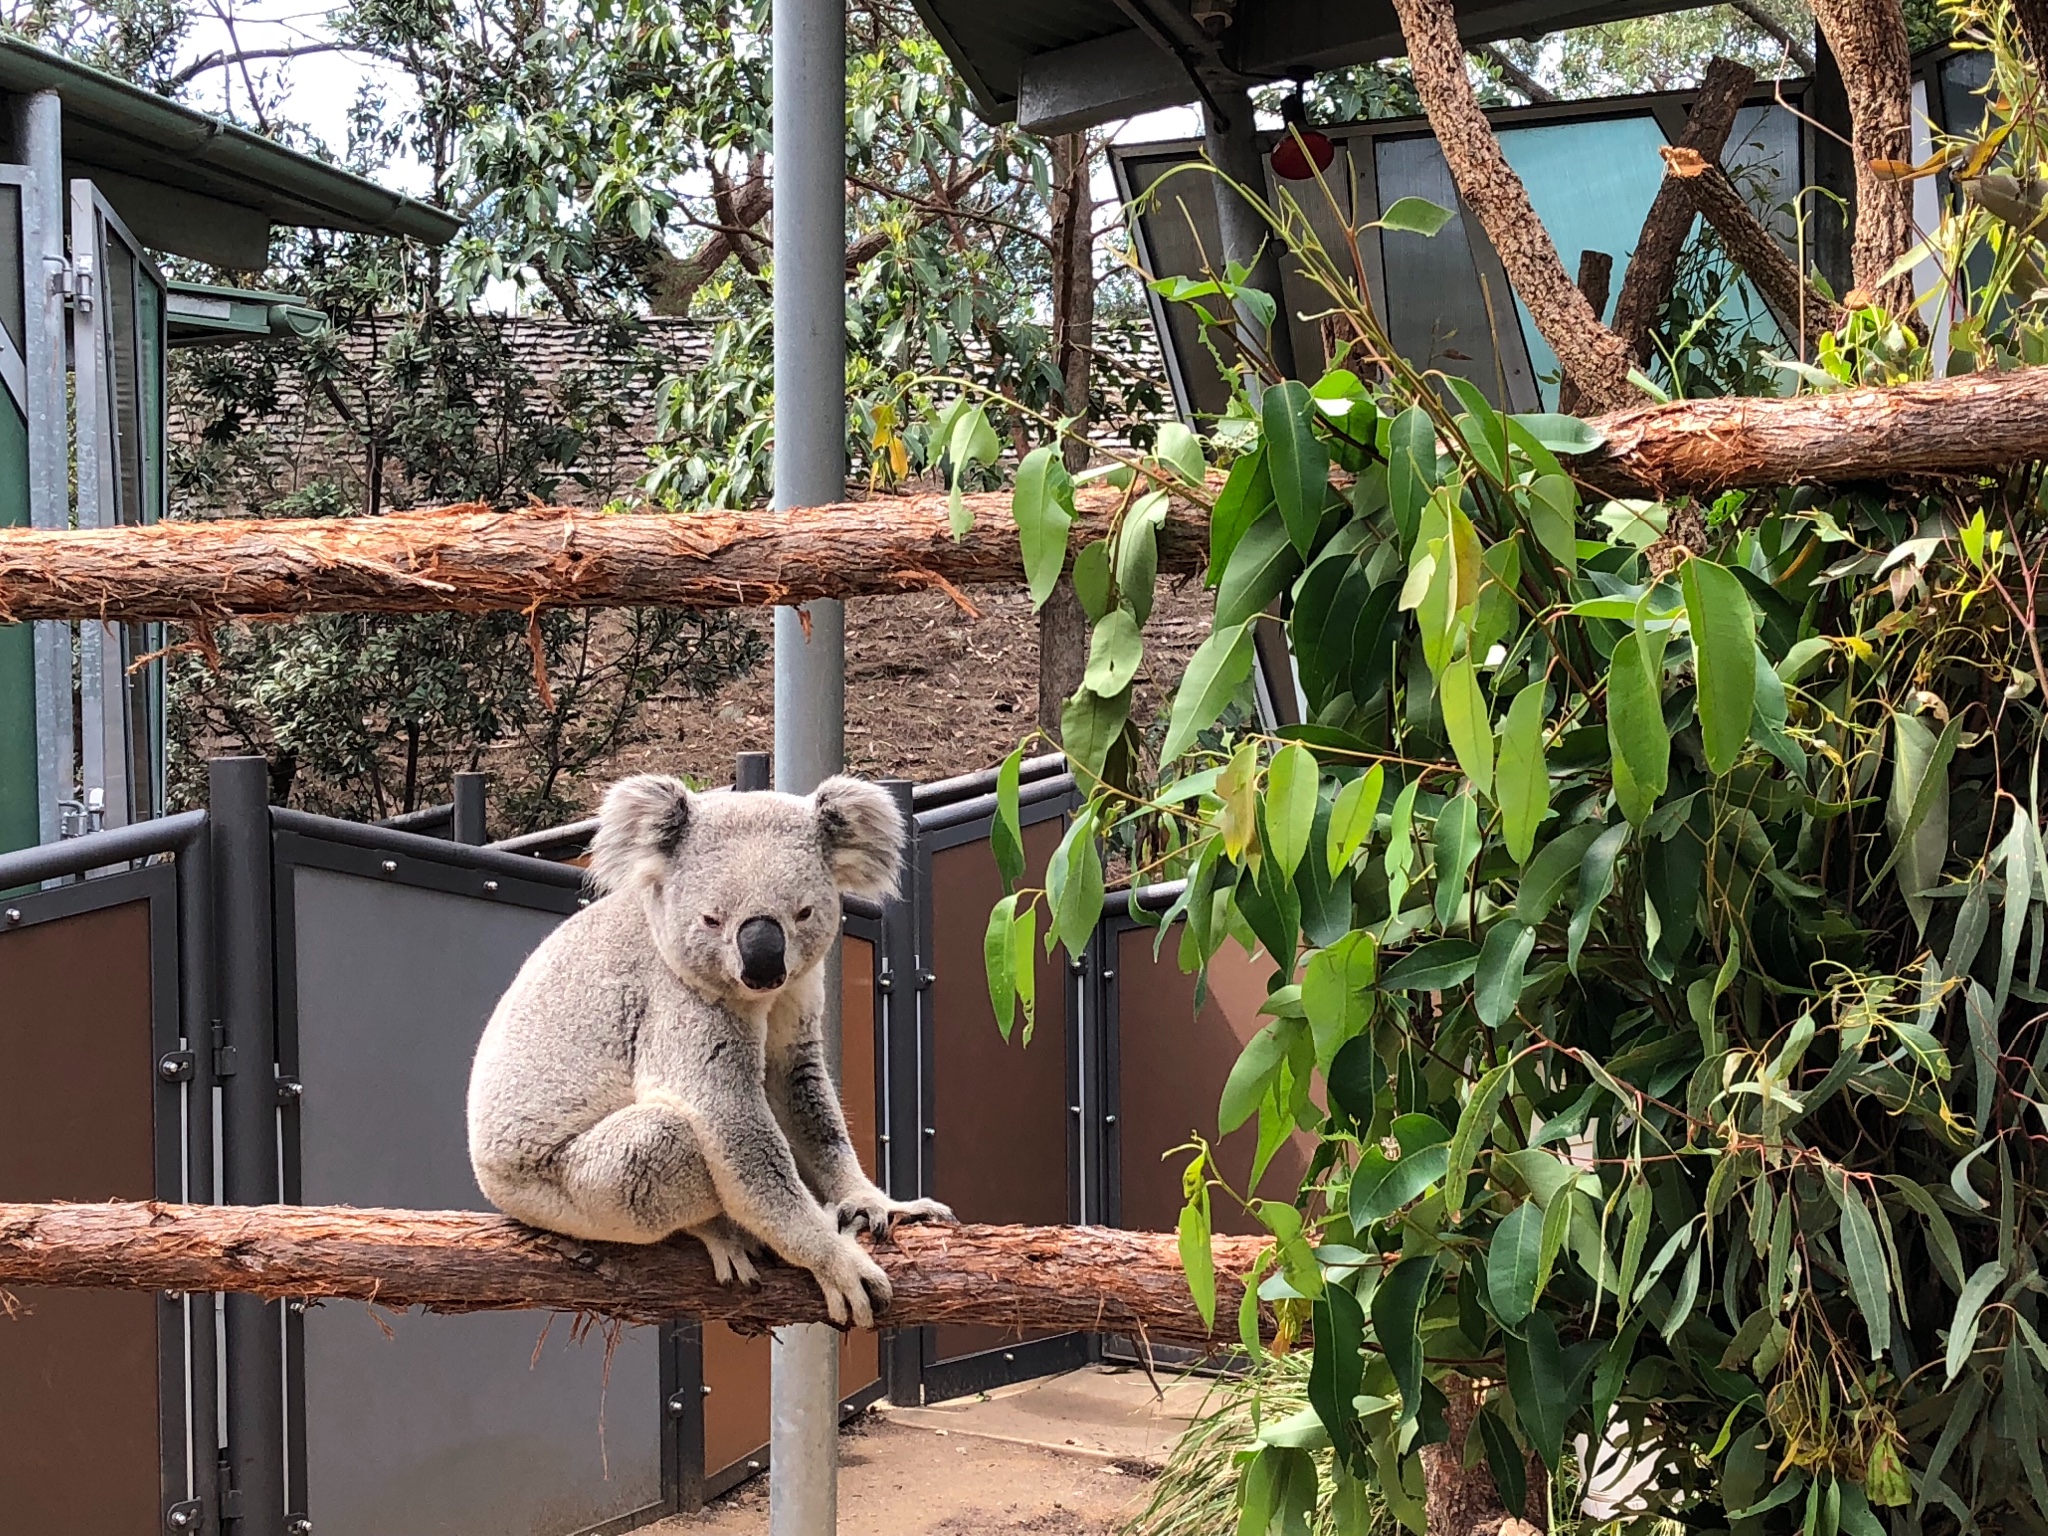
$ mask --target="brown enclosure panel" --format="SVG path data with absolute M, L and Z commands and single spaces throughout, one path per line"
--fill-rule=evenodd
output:
M 1182 1201 L 1181 1158 L 1162 1161 L 1162 1153 L 1187 1141 L 1192 1130 L 1214 1138 L 1218 1100 L 1223 1086 L 1244 1044 L 1268 1021 L 1258 1014 L 1273 963 L 1262 954 L 1256 961 L 1234 943 L 1226 943 L 1210 963 L 1208 996 L 1199 1012 L 1193 1008 L 1195 977 L 1181 973 L 1176 962 L 1177 932 L 1169 932 L 1156 963 L 1151 952 L 1157 930 L 1141 928 L 1124 931 L 1119 940 L 1118 1038 L 1120 1226 L 1138 1230 L 1173 1230 Z M 1300 1133 L 1276 1153 L 1259 1188 L 1270 1198 L 1291 1197 L 1313 1152 L 1313 1139 Z M 1216 1143 L 1221 1173 L 1242 1190 L 1256 1150 L 1255 1121 Z M 1248 1234 L 1262 1230 L 1247 1216 L 1219 1201 L 1213 1208 L 1217 1231 Z
M 705 1400 L 704 1469 L 710 1477 L 759 1452 L 769 1438 L 770 1342 L 767 1336 L 745 1337 L 718 1323 L 705 1323 L 702 1332 L 702 1381 L 709 1390 Z M 864 1169 L 872 1178 L 877 1162 L 876 1068 L 875 1064 L 874 945 L 865 939 L 847 937 L 842 940 L 842 1101 L 850 1135 Z M 842 1397 L 854 1397 L 875 1382 L 880 1371 L 876 1334 L 865 1331 L 846 1335 L 841 1348 L 840 1389 Z
M 1070 1220 L 1064 952 L 1037 951 L 1036 1032 L 1029 1048 L 1021 1044 L 1021 1028 L 1006 1044 L 996 1026 L 986 986 L 983 947 L 989 912 L 1004 894 L 989 842 L 982 840 L 939 851 L 932 856 L 933 981 L 931 1026 L 933 1135 L 929 1140 L 932 1194 L 969 1222 L 1060 1224 Z M 945 1360 L 1000 1347 L 1018 1336 L 995 1328 L 946 1326 L 936 1330 L 936 1359 Z M 1043 886 L 1045 863 L 1063 835 L 1062 821 L 1055 818 L 1022 829 L 1028 867 L 1022 885 Z
M 0 935 L 0 1085 L 0 1201 L 146 1199 L 155 1196 L 149 907 L 140 901 L 33 925 Z M 28 1314 L 0 1325 L 0 1489 L 5 1529 L 79 1536 L 132 1536 L 161 1529 L 156 1298 L 153 1294 L 18 1288 L 14 1294 Z

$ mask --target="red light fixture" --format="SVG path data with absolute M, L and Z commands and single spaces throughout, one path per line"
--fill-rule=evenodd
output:
M 1294 181 L 1306 180 L 1331 166 L 1335 153 L 1334 144 L 1327 136 L 1307 125 L 1305 106 L 1298 84 L 1294 93 L 1282 103 L 1284 137 L 1276 144 L 1271 157 L 1275 173 L 1282 179 Z

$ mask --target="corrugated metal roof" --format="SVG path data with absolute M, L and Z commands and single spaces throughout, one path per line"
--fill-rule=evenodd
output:
M 386 189 L 369 180 L 15 38 L 0 36 L 0 91 L 24 94 L 54 89 L 63 100 L 65 158 L 83 167 L 102 167 L 132 178 L 250 208 L 276 224 L 403 235 L 438 245 L 447 242 L 461 228 L 461 220 L 446 211 Z

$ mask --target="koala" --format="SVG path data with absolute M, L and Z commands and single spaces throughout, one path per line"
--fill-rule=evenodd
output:
M 474 1061 L 466 1108 L 470 1154 L 479 1187 L 501 1211 L 528 1224 L 585 1240 L 651 1243 L 685 1231 L 704 1244 L 722 1284 L 756 1280 L 751 1254 L 763 1246 L 815 1275 L 834 1323 L 867 1326 L 891 1295 L 887 1278 L 852 1236 L 860 1228 L 885 1234 L 896 1220 L 955 1219 L 936 1201 L 895 1202 L 861 1173 L 824 1057 L 822 964 L 839 935 L 842 892 L 876 899 L 894 890 L 905 829 L 898 809 L 879 788 L 845 777 L 828 778 L 809 798 L 769 792 L 692 792 L 676 778 L 640 774 L 615 783 L 603 801 L 589 871 L 599 898 L 560 926 L 526 961 L 487 1024 Z

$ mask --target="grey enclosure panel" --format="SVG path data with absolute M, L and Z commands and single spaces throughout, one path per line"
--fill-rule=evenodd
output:
M 321 1536 L 564 1536 L 660 1500 L 658 1338 L 651 1327 L 622 1332 L 609 1360 L 601 1332 L 575 1340 L 570 1319 L 540 1313 L 382 1318 L 351 1304 L 314 1308 L 304 1317 L 308 1512 Z M 311 1204 L 488 1209 L 469 1172 L 463 1106 L 471 1057 L 489 1012 L 525 957 L 561 920 L 554 914 L 299 866 L 293 873 L 303 1201 Z

